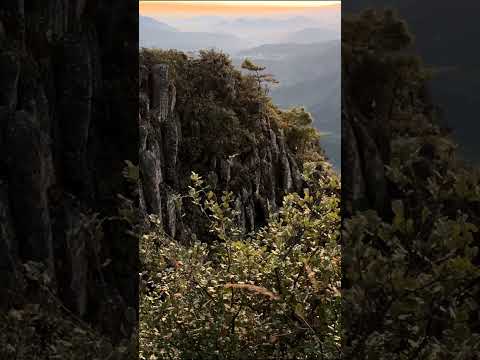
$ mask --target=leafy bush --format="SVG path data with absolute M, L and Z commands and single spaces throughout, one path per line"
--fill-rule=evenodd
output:
M 212 244 L 197 243 L 186 246 L 166 237 L 159 227 L 158 219 L 150 217 L 151 223 L 158 225 L 141 239 L 141 254 L 143 269 L 141 276 L 140 337 L 140 359 L 338 359 L 340 348 L 340 248 L 338 243 L 339 229 L 339 180 L 316 164 L 307 164 L 305 176 L 310 185 L 303 195 L 289 194 L 285 196 L 282 209 L 270 219 L 268 225 L 254 234 L 242 235 L 235 225 L 236 213 L 232 205 L 232 193 L 224 193 L 218 197 L 207 188 L 199 175 L 193 174 L 189 197 L 209 220 L 212 231 L 220 240 Z
M 313 120 L 311 114 L 306 112 L 304 108 L 295 107 L 289 110 L 280 112 L 280 126 L 284 131 L 287 143 L 290 149 L 292 149 L 298 157 L 302 159 L 306 154 L 314 152 L 321 152 L 319 144 L 320 135 L 316 129 L 312 127 Z

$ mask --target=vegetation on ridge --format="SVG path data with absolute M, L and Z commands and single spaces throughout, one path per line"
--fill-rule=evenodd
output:
M 282 111 L 275 106 L 267 93 L 269 84 L 276 83 L 272 75 L 263 73 L 264 69 L 250 62 L 245 64 L 252 71 L 251 75 L 242 75 L 241 71 L 235 68 L 229 56 L 225 54 L 211 50 L 200 51 L 199 55 L 194 57 L 175 50 L 143 49 L 140 52 L 140 78 L 146 80 L 152 66 L 160 63 L 169 64 L 169 76 L 176 89 L 176 111 L 181 118 L 194 119 L 200 128 L 194 130 L 186 128 L 182 135 L 184 144 L 181 158 L 192 164 L 202 164 L 203 160 L 210 158 L 213 154 L 218 157 L 226 157 L 236 154 L 247 154 L 255 146 L 267 146 L 272 140 L 262 132 L 262 123 L 266 121 L 274 131 L 284 128 L 288 141 L 297 143 L 304 142 L 306 146 L 316 146 L 316 152 L 324 155 L 318 144 L 318 138 L 313 132 L 311 115 L 299 108 L 288 111 Z M 289 131 L 294 128 L 289 123 L 300 131 Z M 189 173 L 183 177 L 188 180 Z M 198 173 L 201 168 L 195 168 Z M 197 138 L 201 133 L 201 139 Z

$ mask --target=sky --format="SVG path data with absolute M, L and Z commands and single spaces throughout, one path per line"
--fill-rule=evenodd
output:
M 340 6 L 341 1 L 233 1 L 140 1 L 139 5 L 140 9 L 140 14 L 150 16 L 158 15 L 182 17 L 190 17 L 200 15 L 240 16 L 251 15 L 259 16 L 268 15 L 276 15 L 287 14 L 291 15 L 296 13 L 303 14 L 306 12 L 322 12 L 329 8 Z

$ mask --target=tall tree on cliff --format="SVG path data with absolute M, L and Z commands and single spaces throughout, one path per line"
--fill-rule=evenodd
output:
M 274 85 L 279 83 L 272 74 L 268 74 L 264 73 L 266 67 L 255 64 L 248 58 L 243 61 L 241 68 L 246 70 L 252 73 L 252 77 L 257 81 L 259 91 L 263 89 L 268 95 L 269 89 L 269 85 Z

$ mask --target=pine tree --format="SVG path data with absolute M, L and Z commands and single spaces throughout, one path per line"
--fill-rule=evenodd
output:
M 259 91 L 263 90 L 262 89 L 262 84 L 264 90 L 267 95 L 269 91 L 269 84 L 275 85 L 279 83 L 273 76 L 272 74 L 264 74 L 263 71 L 265 71 L 266 67 L 255 64 L 248 58 L 244 60 L 241 66 L 243 70 L 244 69 L 249 71 L 253 73 L 251 76 L 257 81 Z

